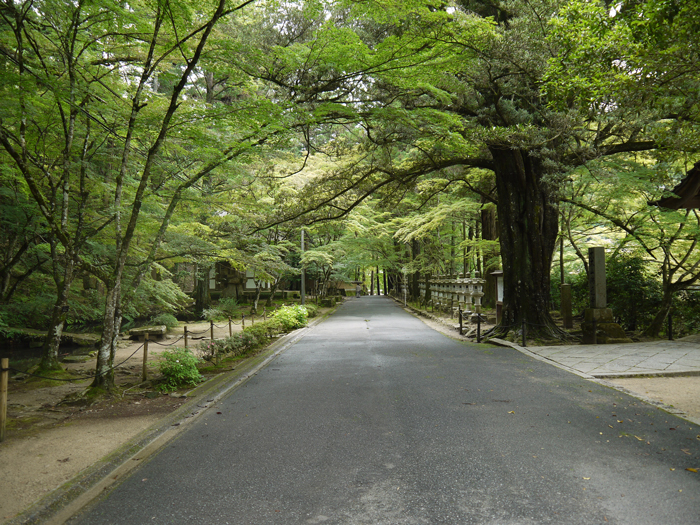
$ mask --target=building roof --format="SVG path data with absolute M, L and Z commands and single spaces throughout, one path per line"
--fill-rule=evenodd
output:
M 700 208 L 700 162 L 694 164 L 694 166 L 687 174 L 685 178 L 672 190 L 673 196 L 666 197 L 656 201 L 651 202 L 648 204 L 676 210 L 683 208 L 686 209 L 696 209 Z

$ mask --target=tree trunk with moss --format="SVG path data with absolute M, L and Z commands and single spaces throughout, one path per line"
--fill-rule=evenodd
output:
M 558 206 L 544 180 L 544 171 L 539 157 L 526 150 L 491 147 L 496 177 L 498 196 L 497 210 L 500 224 L 500 242 L 504 273 L 504 296 L 502 323 L 493 330 L 491 335 L 503 336 L 510 332 L 520 333 L 524 322 L 528 334 L 534 337 L 555 338 L 565 337 L 566 333 L 556 326 L 550 314 L 550 270 L 558 232 Z

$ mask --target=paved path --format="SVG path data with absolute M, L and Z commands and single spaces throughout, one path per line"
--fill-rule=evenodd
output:
M 507 348 L 459 343 L 430 329 L 386 298 L 366 297 L 348 300 L 330 319 L 316 326 L 240 388 L 215 405 L 124 482 L 69 523 L 97 524 L 437 524 L 523 524 L 557 523 L 679 524 L 696 523 L 700 513 L 700 474 L 685 469 L 700 469 L 700 428 L 634 398 Z
M 604 345 L 582 345 L 527 347 L 528 351 L 549 360 L 596 378 L 631 377 L 643 375 L 700 375 L 700 344 L 695 336 L 684 340 Z

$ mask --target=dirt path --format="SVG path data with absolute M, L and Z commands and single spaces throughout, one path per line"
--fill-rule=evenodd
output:
M 89 407 L 59 405 L 70 394 L 81 392 L 89 387 L 95 367 L 95 358 L 75 363 L 64 363 L 64 368 L 77 374 L 85 374 L 85 380 L 36 389 L 24 381 L 11 380 L 8 390 L 8 424 L 6 440 L 0 446 L 0 471 L 4 474 L 0 479 L 0 523 L 14 516 L 103 457 L 116 449 L 181 405 L 185 400 L 177 396 L 165 395 L 154 392 L 152 388 L 140 386 L 143 361 L 143 344 L 124 338 L 119 342 L 114 363 L 122 363 L 116 370 L 116 383 L 123 388 L 128 388 L 122 399 Z M 157 375 L 157 363 L 163 351 L 174 346 L 185 346 L 180 334 L 171 334 L 163 341 L 149 343 L 149 376 Z M 188 326 L 189 332 L 207 332 L 190 335 L 189 346 L 193 349 L 208 336 L 210 327 L 207 322 Z M 228 336 L 228 323 L 215 327 L 215 339 Z M 240 331 L 242 327 L 233 325 L 233 331 Z
M 696 421 L 700 421 L 700 376 L 690 377 L 666 377 L 644 378 L 612 379 L 608 381 L 630 391 L 681 410 Z
M 60 403 L 70 394 L 82 392 L 90 386 L 96 365 L 95 358 L 87 358 L 79 362 L 63 362 L 64 368 L 76 374 L 85 375 L 85 380 L 67 383 L 57 386 L 35 388 L 24 380 L 11 379 L 8 389 L 8 424 L 5 441 L 0 444 L 0 472 L 4 473 L 0 480 L 0 524 L 5 522 L 100 459 L 112 452 L 183 404 L 185 400 L 179 394 L 165 395 L 155 392 L 153 388 L 141 383 L 143 360 L 143 343 L 124 338 L 119 341 L 114 363 L 119 365 L 115 372 L 115 380 L 120 388 L 125 389 L 122 398 L 88 407 L 68 406 Z M 148 365 L 150 377 L 157 376 L 157 364 L 163 351 L 175 347 L 184 347 L 183 327 L 173 330 L 163 341 L 149 341 Z M 211 338 L 210 323 L 188 323 L 188 346 L 195 352 L 198 345 Z M 214 328 L 214 339 L 229 337 L 229 322 L 218 322 Z M 231 333 L 240 332 L 242 328 L 240 320 L 231 324 Z

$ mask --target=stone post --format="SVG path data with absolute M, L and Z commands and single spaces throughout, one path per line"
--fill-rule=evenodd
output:
M 572 308 L 571 285 L 569 284 L 562 284 L 560 294 L 561 292 L 561 312 L 563 323 L 564 328 L 570 329 L 573 328 Z
M 605 257 L 605 251 L 603 247 L 595 247 L 588 250 L 589 260 L 589 274 L 588 278 L 589 282 L 590 304 L 590 308 L 601 309 L 607 307 L 606 284 Z
M 603 247 L 589 248 L 589 281 L 590 303 L 591 307 L 585 310 L 582 326 L 583 337 L 582 342 L 586 344 L 598 344 L 631 342 L 624 331 L 614 320 L 612 310 L 607 307 L 605 271 L 605 252 Z

